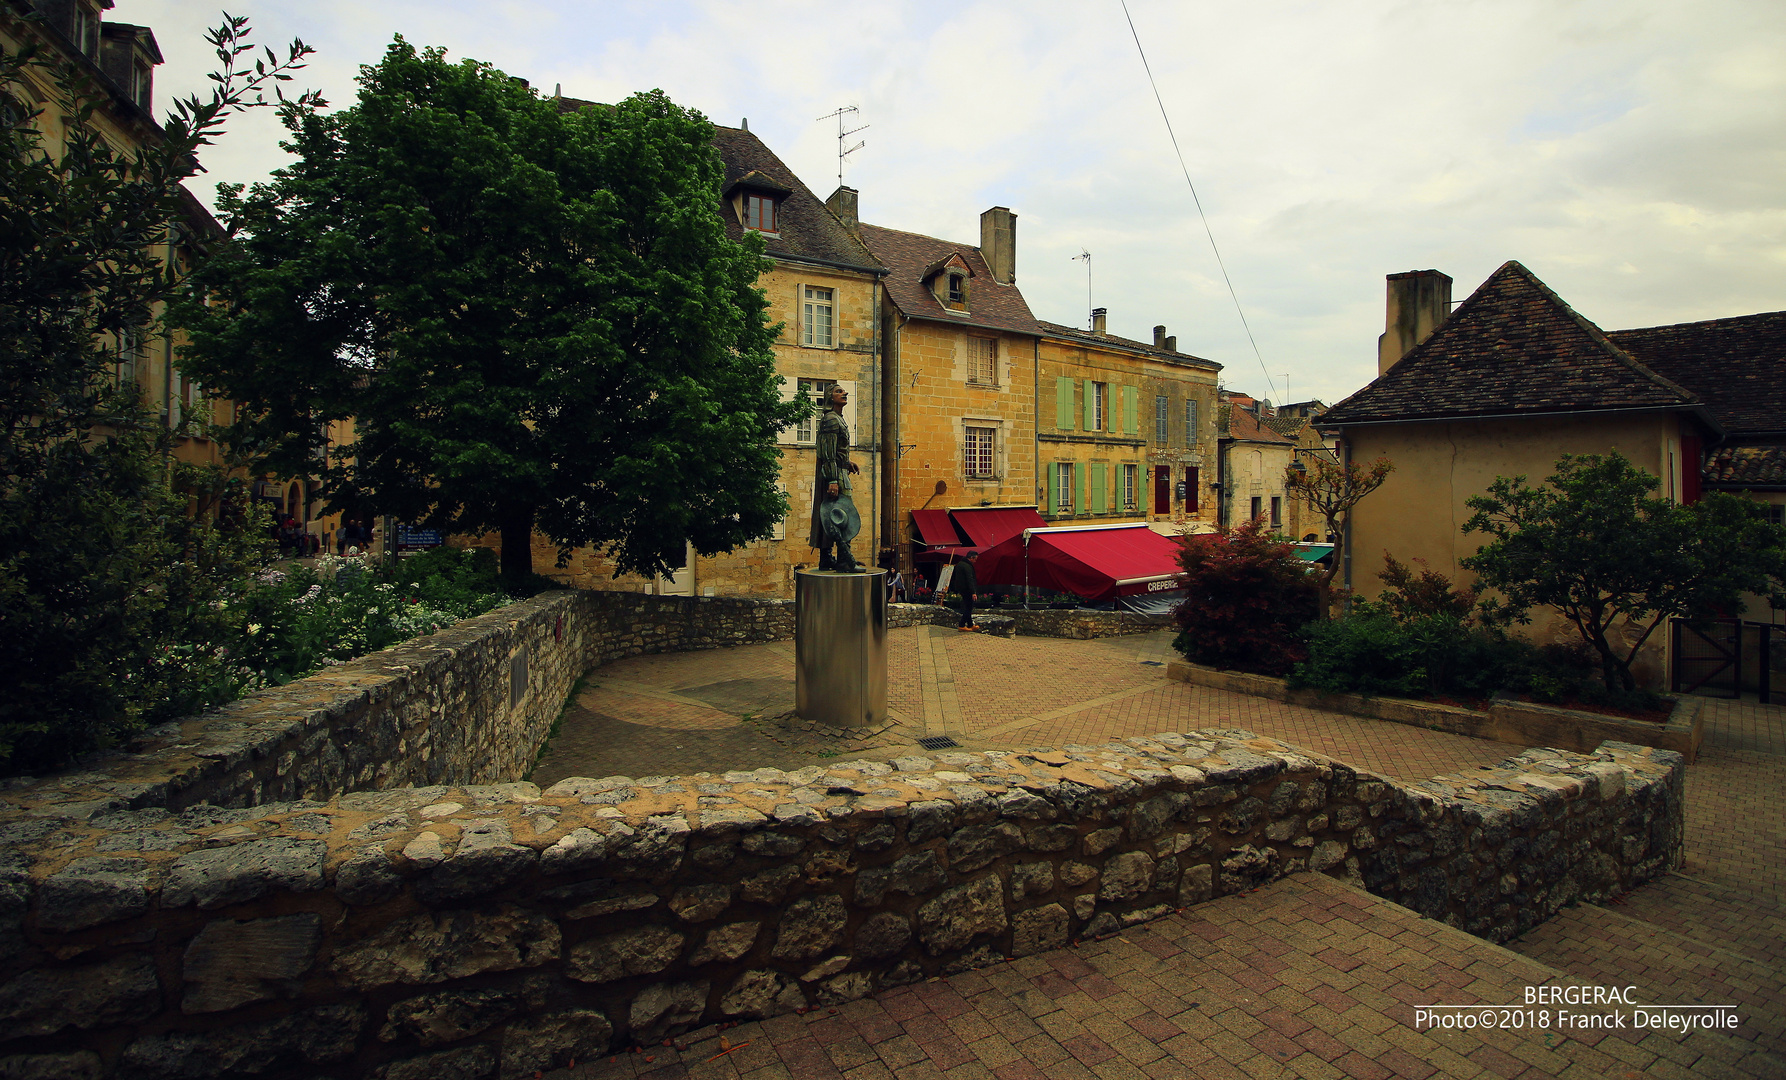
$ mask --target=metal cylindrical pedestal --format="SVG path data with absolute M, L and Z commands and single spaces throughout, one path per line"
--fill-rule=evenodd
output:
M 887 680 L 885 570 L 875 569 L 856 573 L 796 571 L 796 708 L 800 717 L 834 726 L 874 725 L 886 720 Z

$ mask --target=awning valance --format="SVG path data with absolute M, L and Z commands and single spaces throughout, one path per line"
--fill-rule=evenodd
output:
M 960 545 L 963 541 L 951 519 L 946 509 L 917 509 L 911 511 L 918 542 L 929 546 Z
M 1096 603 L 1115 597 L 1160 592 L 1180 587 L 1179 541 L 1159 535 L 1142 523 L 1126 525 L 1029 529 L 984 551 L 978 562 L 975 575 L 982 585 L 1031 586 L 1074 595 Z

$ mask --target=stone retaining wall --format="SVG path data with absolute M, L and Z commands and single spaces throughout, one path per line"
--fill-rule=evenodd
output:
M 529 784 L 394 790 L 242 809 L 202 806 L 90 812 L 0 795 L 0 1075 L 169 1080 L 210 1077 L 516 1078 L 712 1022 L 840 1003 L 877 990 L 1060 946 L 1300 871 L 1328 872 L 1492 940 L 1504 940 L 1574 901 L 1613 897 L 1679 861 L 1683 766 L 1677 754 L 1611 743 L 1592 756 L 1531 750 L 1498 767 L 1406 786 L 1234 730 L 1029 753 L 965 753 L 677 778 L 568 779 L 543 792 Z

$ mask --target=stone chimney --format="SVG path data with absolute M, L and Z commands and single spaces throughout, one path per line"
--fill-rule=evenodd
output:
M 1177 353 L 1176 336 L 1165 336 L 1162 347 L 1167 351 Z
M 1107 309 L 1101 307 L 1092 309 L 1092 333 L 1101 336 L 1106 335 L 1106 323 Z
M 1387 275 L 1386 331 L 1379 339 L 1379 376 L 1387 373 L 1395 364 L 1443 323 L 1450 313 L 1452 279 L 1444 273 L 1431 269 Z
M 845 186 L 839 186 L 826 201 L 826 205 L 852 235 L 859 236 L 858 190 Z
M 992 207 L 980 216 L 981 233 L 980 250 L 995 282 L 1010 286 L 1015 280 L 1015 229 L 1016 215 L 1004 207 Z
M 1164 348 L 1166 339 L 1166 327 L 1163 325 L 1156 325 L 1153 329 L 1153 343 L 1155 348 Z

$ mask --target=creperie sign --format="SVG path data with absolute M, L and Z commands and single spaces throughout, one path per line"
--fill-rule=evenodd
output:
M 1172 578 L 1150 582 L 1147 586 L 1147 592 L 1151 593 L 1165 591 L 1170 591 L 1179 588 L 1181 584 L 1178 578 Z

